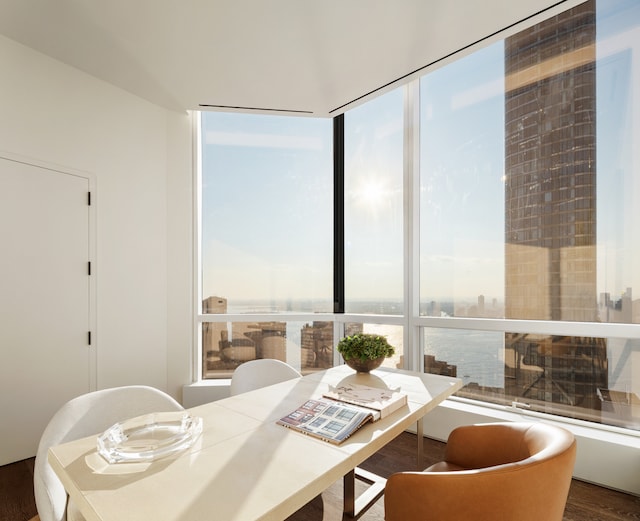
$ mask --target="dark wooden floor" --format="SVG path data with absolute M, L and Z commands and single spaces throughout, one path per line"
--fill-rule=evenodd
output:
M 640 520 L 640 498 L 575 480 L 572 483 L 563 521 L 623 521 Z M 37 513 L 33 496 L 33 459 L 23 461 L 0 467 L 0 521 L 26 521 Z M 386 477 L 397 471 L 415 469 L 416 439 L 414 434 L 404 433 L 395 440 L 364 463 L 361 467 Z M 286 521 L 342 521 L 342 482 L 338 481 L 320 496 L 293 515 Z M 426 439 L 424 467 L 442 458 L 444 443 Z M 360 519 L 364 521 L 384 521 L 384 498 L 382 498 Z

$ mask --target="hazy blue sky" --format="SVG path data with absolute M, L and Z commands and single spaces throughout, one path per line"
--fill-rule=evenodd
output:
M 230 298 L 332 298 L 333 225 L 332 120 L 326 119 L 271 117 L 238 114 L 204 113 L 203 118 L 203 173 L 202 208 L 203 296 L 215 295 Z
M 271 117 L 237 114 L 205 113 L 203 117 L 203 296 L 216 295 L 235 298 L 332 300 L 333 185 L 331 119 Z M 498 42 L 429 74 L 421 81 L 421 289 L 424 300 L 441 297 L 460 299 L 484 294 L 487 299 L 504 297 L 504 59 L 502 42 Z M 639 256 L 640 188 L 638 135 L 640 68 L 640 2 L 624 0 L 598 3 L 597 82 L 597 146 L 598 290 L 619 294 L 628 287 L 640 288 Z M 402 89 L 398 89 L 345 114 L 346 284 L 348 298 L 399 298 L 402 294 Z
M 426 300 L 453 297 L 457 300 L 483 294 L 487 298 L 503 299 L 504 291 L 504 102 L 504 57 L 503 42 L 498 42 L 427 75 L 421 82 L 421 230 L 421 293 Z

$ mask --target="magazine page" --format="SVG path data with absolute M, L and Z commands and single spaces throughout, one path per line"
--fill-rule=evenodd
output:
M 340 443 L 346 439 L 361 426 L 368 421 L 373 420 L 373 412 L 329 400 L 317 399 L 319 400 L 310 399 L 294 411 L 276 422 L 279 424 L 322 439 L 334 443 Z
M 407 395 L 398 389 L 384 389 L 371 387 L 358 384 L 343 384 L 335 387 L 331 386 L 328 392 L 323 394 L 324 397 L 359 406 L 373 409 L 380 412 L 380 417 L 382 418 L 395 411 L 407 403 Z

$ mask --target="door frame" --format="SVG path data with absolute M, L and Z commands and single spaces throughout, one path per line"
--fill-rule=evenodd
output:
M 87 207 L 88 215 L 88 260 L 91 264 L 91 274 L 89 278 L 88 327 L 88 334 L 90 334 L 89 359 L 89 391 L 97 391 L 97 359 L 98 347 L 97 314 L 97 282 L 98 274 L 97 249 L 97 206 L 98 202 L 97 191 L 97 179 L 95 174 L 65 166 L 5 151 L 0 149 L 0 159 L 7 160 L 48 170 L 62 174 L 74 176 L 87 180 L 90 194 L 90 203 Z

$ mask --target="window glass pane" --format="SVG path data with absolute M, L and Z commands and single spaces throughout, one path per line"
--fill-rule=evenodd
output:
M 204 112 L 202 116 L 201 240 L 202 298 L 214 297 L 226 300 L 228 313 L 262 312 L 332 312 L 333 280 L 333 186 L 332 121 L 327 119 L 280 117 L 231 113 Z
M 421 187 L 420 198 L 420 252 L 421 314 L 467 316 L 503 316 L 504 292 L 504 118 L 503 45 L 498 43 L 435 71 L 421 79 L 420 140 Z
M 402 89 L 396 89 L 345 114 L 345 310 L 352 313 L 403 314 L 403 100 Z
M 394 355 L 384 360 L 382 367 L 397 368 L 402 369 L 404 353 L 403 344 L 403 327 L 396 325 L 360 323 L 345 323 L 345 337 L 359 333 L 368 333 L 386 337 L 389 344 L 395 348 Z
M 425 372 L 459 377 L 463 379 L 464 387 L 455 395 L 510 406 L 515 402 L 529 410 L 640 430 L 640 399 L 633 391 L 633 361 L 640 349 L 640 342 L 636 339 L 606 338 L 494 332 L 452 329 L 424 328 L 424 346 Z
M 640 236 L 633 229 L 640 216 L 640 155 L 637 148 L 640 114 L 632 109 L 640 102 L 633 72 L 640 67 L 640 4 L 632 2 L 588 1 L 431 73 L 421 79 L 421 125 L 420 314 L 564 321 L 590 321 L 640 323 L 640 301 L 633 298 L 633 288 L 640 286 Z
M 640 299 L 632 293 L 640 289 L 640 235 L 635 224 L 640 222 L 640 149 L 637 145 L 640 135 L 640 113 L 637 109 L 640 103 L 640 80 L 637 73 L 640 69 L 640 3 L 625 1 L 597 2 L 596 128 L 596 143 L 597 257 L 598 319 L 603 322 L 640 323 Z
M 203 378 L 213 378 L 230 377 L 234 369 L 244 362 L 260 358 L 278 359 L 286 362 L 299 370 L 304 374 L 331 367 L 333 363 L 333 323 L 326 321 L 303 322 L 299 321 L 274 321 L 272 322 L 206 322 L 202 324 Z

